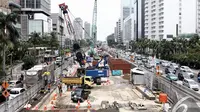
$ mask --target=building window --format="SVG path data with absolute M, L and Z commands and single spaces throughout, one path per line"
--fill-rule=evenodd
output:
M 159 17 L 159 21 L 160 20 L 164 19 L 164 17 Z
M 36 0 L 36 8 L 41 8 L 41 0 Z
M 162 3 L 159 5 L 160 7 L 164 5 L 164 3 Z
M 56 26 L 56 24 L 53 24 L 53 26 Z
M 163 2 L 163 0 L 159 0 L 159 2 Z
M 160 16 L 164 14 L 164 12 L 162 12 L 158 14 L 160 15 Z
M 159 26 L 160 29 L 164 28 L 164 26 Z
M 57 31 L 57 28 L 53 28 L 53 31 Z
M 25 5 L 24 1 L 25 3 L 25 0 L 20 0 L 20 4 L 22 8 L 26 8 L 25 7 L 24 5 Z
M 26 8 L 34 8 L 34 0 L 26 0 Z
M 159 30 L 159 33 L 163 33 L 165 31 L 163 30 Z

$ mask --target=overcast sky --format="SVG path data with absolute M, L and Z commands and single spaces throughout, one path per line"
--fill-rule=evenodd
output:
M 120 15 L 120 0 L 97 0 L 98 4 L 97 5 L 98 14 L 96 15 L 98 16 L 97 21 L 97 39 L 100 40 L 105 40 L 107 36 L 114 32 L 114 28 L 116 24 L 116 21 L 119 19 Z M 70 10 L 73 14 L 76 17 L 80 17 L 84 20 L 82 21 L 87 21 L 91 23 L 92 23 L 92 16 L 94 4 L 94 0 L 51 0 L 51 12 L 54 13 L 58 13 L 59 11 L 58 3 L 59 4 L 63 3 L 67 4 Z M 72 19 L 74 19 L 73 17 Z

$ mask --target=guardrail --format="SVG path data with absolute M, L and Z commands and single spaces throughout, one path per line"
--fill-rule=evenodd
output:
M 36 95 L 39 90 L 44 87 L 44 82 L 43 80 L 45 79 L 41 78 L 42 79 L 38 81 L 32 86 L 25 91 L 24 92 L 13 99 L 8 100 L 8 101 L 1 104 L 0 107 L 0 112 L 17 112 L 21 110 L 26 103 L 28 103 L 28 101 Z M 54 81 L 53 79 L 54 77 L 54 64 L 50 64 L 52 65 L 48 65 L 45 71 L 47 70 L 52 74 L 49 76 L 49 80 Z
M 32 87 L 26 91 L 25 91 L 21 94 L 15 98 L 7 101 L 7 102 L 4 103 L 0 105 L 0 111 L 3 112 L 15 112 L 24 106 L 24 104 L 30 100 L 32 98 L 33 98 L 36 93 L 40 90 L 42 86 L 42 82 L 39 82 Z
M 186 95 L 193 97 L 196 101 L 200 101 L 200 94 L 193 90 L 184 86 L 174 82 L 172 82 L 172 86 L 177 89 L 184 93 Z M 166 77 L 161 77 L 163 81 L 168 82 L 166 83 L 171 83 L 169 80 L 168 81 Z

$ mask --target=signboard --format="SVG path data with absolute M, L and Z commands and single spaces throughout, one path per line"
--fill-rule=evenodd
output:
M 2 87 L 6 89 L 10 86 L 9 85 L 8 82 L 4 81 L 2 84 Z
M 34 18 L 34 14 L 32 13 L 33 14 L 28 14 L 28 18 L 29 20 L 33 20 Z
M 6 89 L 5 91 L 3 91 L 2 95 L 7 98 L 10 94 Z

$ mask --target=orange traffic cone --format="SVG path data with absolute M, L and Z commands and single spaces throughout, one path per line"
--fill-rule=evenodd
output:
M 78 106 L 80 106 L 80 101 L 78 99 Z
M 87 100 L 87 103 L 90 104 L 90 102 L 91 101 Z
M 34 110 L 38 110 L 38 106 L 36 105 L 34 109 Z
M 77 111 L 79 108 L 78 104 L 76 107 Z
M 56 100 L 56 96 L 54 94 L 53 99 L 54 100 Z
M 89 103 L 87 108 L 89 109 L 87 110 L 90 110 L 91 106 Z
M 51 110 L 54 110 L 54 106 L 53 107 L 52 105 Z
M 46 111 L 47 110 L 47 106 L 45 105 L 44 107 L 44 111 Z

